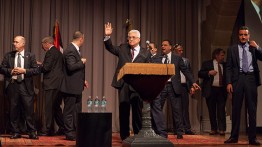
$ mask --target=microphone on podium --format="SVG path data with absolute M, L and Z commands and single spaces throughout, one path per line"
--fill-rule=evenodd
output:
M 147 50 L 150 50 L 151 48 L 151 47 L 150 44 L 149 46 L 150 42 L 148 39 L 146 42 Z

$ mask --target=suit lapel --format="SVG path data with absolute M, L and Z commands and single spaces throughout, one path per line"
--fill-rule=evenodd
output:
M 11 55 L 10 59 L 11 57 L 10 61 L 10 65 L 13 66 L 10 68 L 14 68 L 15 62 L 14 64 L 15 60 L 15 56 L 16 52 L 12 52 Z
M 25 52 L 24 57 L 24 68 L 29 68 L 31 66 L 28 65 L 29 61 L 29 52 Z
M 132 61 L 131 48 L 129 45 L 127 48 L 128 59 L 131 63 Z
M 236 56 L 236 61 L 239 67 L 240 67 L 240 63 L 239 54 L 238 44 L 237 46 L 233 48 L 234 55 Z

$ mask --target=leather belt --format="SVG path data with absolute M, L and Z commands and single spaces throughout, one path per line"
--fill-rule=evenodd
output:
M 254 72 L 241 72 L 238 74 L 243 75 L 254 75 Z

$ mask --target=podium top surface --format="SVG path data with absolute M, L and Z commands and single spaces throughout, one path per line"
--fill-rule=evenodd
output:
M 123 75 L 131 75 L 129 74 L 136 75 L 171 75 L 169 76 L 175 75 L 175 68 L 174 64 L 165 64 L 147 63 L 126 63 L 120 70 L 118 75 L 117 80 L 119 80 L 125 76 Z

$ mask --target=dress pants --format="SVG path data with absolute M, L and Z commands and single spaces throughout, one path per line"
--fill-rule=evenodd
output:
M 245 100 L 248 112 L 248 120 L 249 124 L 248 133 L 248 139 L 251 140 L 255 140 L 256 138 L 256 123 L 257 103 L 257 88 L 255 75 L 251 73 L 247 74 L 242 74 L 240 73 L 238 81 L 234 82 L 233 85 L 232 105 L 232 125 L 231 136 L 230 138 L 238 139 L 239 135 L 240 119 L 241 113 L 241 109 L 244 97 L 245 97 Z
M 77 114 L 81 112 L 82 108 L 82 93 L 81 95 L 77 95 L 73 94 L 63 93 L 64 103 L 64 109 L 63 113 L 64 121 L 64 125 L 65 129 L 64 132 L 67 138 L 68 137 L 72 138 L 71 137 L 75 138 L 76 134 L 77 120 Z
M 10 100 L 10 118 L 11 128 L 13 133 L 20 133 L 19 123 L 18 119 L 19 117 L 20 119 L 19 114 L 23 114 L 21 112 L 20 113 L 21 107 L 23 111 L 24 109 L 25 121 L 27 128 L 27 132 L 30 133 L 34 132 L 34 134 L 36 130 L 34 124 L 34 95 L 30 95 L 27 90 L 27 88 L 24 82 L 25 81 L 19 82 L 18 83 L 15 79 L 13 82 L 10 82 L 7 88 L 7 93 Z
M 49 133 L 54 133 L 54 119 L 59 127 L 59 129 L 64 130 L 64 126 L 62 110 L 60 106 L 62 102 L 62 97 L 59 90 L 57 89 L 51 89 L 49 90 L 45 90 L 45 94 L 44 99 L 45 97 L 45 114 L 46 124 L 46 128 L 44 128 L 44 132 Z
M 173 119 L 176 126 L 173 128 L 176 128 L 175 131 L 178 135 L 182 135 L 183 133 L 182 115 L 181 102 L 181 95 L 176 94 L 174 90 L 171 82 L 168 82 L 165 86 L 165 87 L 161 92 L 159 96 L 151 103 L 151 112 L 154 123 L 152 124 L 155 131 L 155 132 L 161 136 L 166 136 L 167 134 L 166 129 L 166 125 L 164 119 L 163 109 L 166 99 L 169 98 L 171 103 L 172 113 Z
M 129 120 L 130 114 L 130 104 L 132 108 L 132 125 L 134 133 L 134 134 L 138 134 L 139 131 L 142 127 L 142 106 L 143 104 L 141 99 L 140 98 L 140 97 L 128 84 L 124 83 L 123 87 L 118 91 L 119 97 L 119 112 L 120 130 L 120 136 L 122 140 L 123 140 L 130 136 Z
M 181 91 L 182 89 L 181 95 L 182 111 L 182 116 L 183 128 L 185 132 L 191 131 L 191 126 L 189 116 L 189 97 L 188 88 L 187 84 L 182 84 L 182 86 Z
M 210 96 L 206 98 L 206 101 L 209 113 L 209 117 L 211 126 L 211 130 L 214 131 L 225 131 L 226 129 L 226 115 L 225 111 L 226 99 L 227 98 L 226 96 L 225 87 L 213 87 L 212 85 L 211 89 Z

